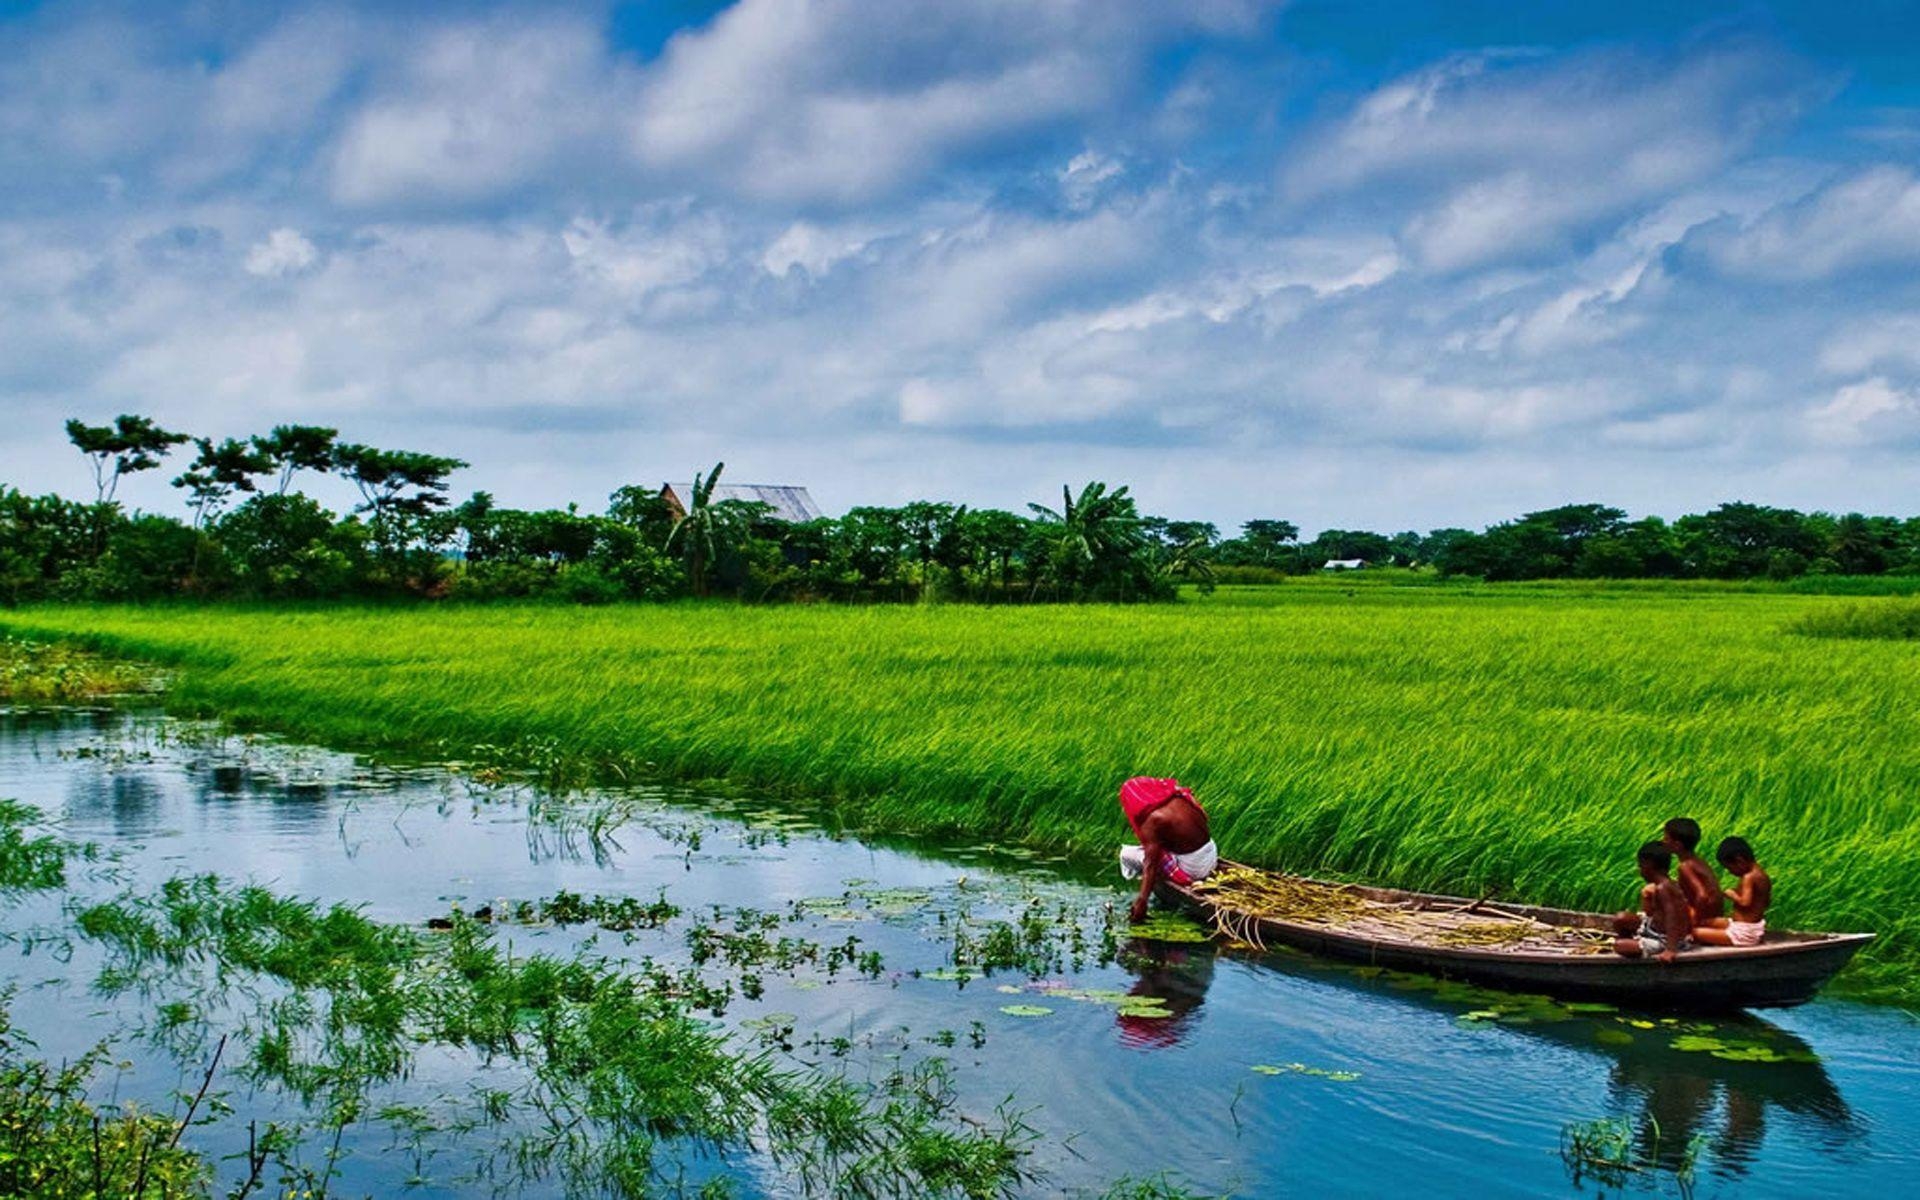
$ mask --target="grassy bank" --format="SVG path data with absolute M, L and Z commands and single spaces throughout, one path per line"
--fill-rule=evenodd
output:
M 106 661 L 66 645 L 52 645 L 19 638 L 0 637 L 0 702 L 27 704 L 62 704 L 90 701 L 151 688 L 150 672 L 123 662 Z
M 1226 852 L 1261 864 L 1587 907 L 1620 907 L 1633 893 L 1633 849 L 1672 814 L 1695 815 L 1710 833 L 1749 836 L 1779 880 L 1778 924 L 1876 930 L 1883 936 L 1852 981 L 1884 997 L 1920 1001 L 1920 879 L 1909 866 L 1920 847 L 1920 645 L 1797 636 L 1787 628 L 1835 598 L 1695 590 L 1346 587 L 1315 580 L 1149 609 L 751 609 L 711 607 L 258 610 L 46 608 L 0 614 L 0 628 L 35 637 L 66 636 L 183 668 L 170 702 L 325 742 L 467 758 L 479 753 L 623 774 L 724 777 L 827 799 L 855 826 L 1106 854 L 1124 832 L 1112 796 L 1130 773 L 1176 774 L 1201 790 Z

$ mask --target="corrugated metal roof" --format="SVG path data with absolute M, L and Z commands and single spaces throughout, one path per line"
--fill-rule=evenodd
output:
M 731 500 L 766 504 L 773 510 L 772 515 L 777 519 L 793 523 L 799 523 L 819 519 L 823 514 L 805 487 L 798 486 L 720 483 L 714 487 L 711 501 Z M 679 503 L 683 511 L 692 498 L 693 490 L 691 483 L 669 483 L 664 486 Z

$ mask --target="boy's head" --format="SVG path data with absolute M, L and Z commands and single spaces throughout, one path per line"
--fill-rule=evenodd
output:
M 1752 846 L 1744 839 L 1736 836 L 1724 838 L 1719 844 L 1716 851 L 1716 859 L 1726 869 L 1736 875 L 1743 875 L 1754 867 L 1756 860 Z
M 1672 852 L 1678 854 L 1691 854 L 1699 844 L 1702 834 L 1698 823 L 1694 819 L 1686 817 L 1676 817 L 1666 822 L 1663 828 L 1662 843 Z
M 1638 852 L 1637 862 L 1641 875 L 1650 882 L 1667 877 L 1671 867 L 1672 855 L 1663 842 L 1652 841 L 1643 845 Z

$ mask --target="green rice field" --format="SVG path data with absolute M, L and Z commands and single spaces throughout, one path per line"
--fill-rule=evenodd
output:
M 1126 833 L 1113 797 L 1130 774 L 1176 775 L 1199 791 L 1225 854 L 1257 864 L 1419 888 L 1592 908 L 1624 908 L 1635 893 L 1634 850 L 1670 815 L 1696 816 L 1708 836 L 1746 835 L 1777 879 L 1776 926 L 1876 930 L 1881 939 L 1845 978 L 1853 992 L 1915 1005 L 1920 946 L 1920 642 L 1893 637 L 1805 636 L 1809 617 L 1888 600 L 1675 587 L 1346 586 L 1319 579 L 1146 607 L 480 607 L 311 609 L 46 607 L 0 613 L 0 631 L 40 639 L 61 637 L 175 669 L 169 705 L 332 744 L 464 761 L 538 766 L 562 775 L 720 780 L 785 793 L 863 830 L 1106 856 Z

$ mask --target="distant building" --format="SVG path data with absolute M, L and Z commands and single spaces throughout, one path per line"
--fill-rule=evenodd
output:
M 720 483 L 715 486 L 709 502 L 718 502 L 727 500 L 765 504 L 772 510 L 771 516 L 775 519 L 791 523 L 800 523 L 820 519 L 823 514 L 805 487 L 792 486 Z M 668 483 L 663 485 L 661 496 L 676 519 L 684 517 L 693 498 L 693 485 L 689 483 Z
M 1329 560 L 1324 563 L 1322 569 L 1328 571 L 1358 570 L 1367 567 L 1368 563 L 1365 559 L 1356 558 L 1352 559 L 1343 559 Z

